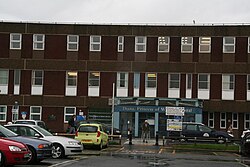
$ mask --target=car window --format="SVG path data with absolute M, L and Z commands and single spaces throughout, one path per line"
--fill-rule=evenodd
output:
M 44 122 L 37 122 L 37 125 L 45 129 L 46 129 Z
M 33 126 L 34 128 L 35 129 L 45 136 L 53 136 L 53 134 L 52 134 L 43 128 L 42 128 L 39 126 Z
M 25 136 L 34 137 L 37 132 L 34 130 L 28 127 L 20 127 L 20 132 L 22 136 Z
M 0 131 L 4 136 L 5 137 L 12 137 L 17 136 L 17 134 L 6 128 L 1 125 L 0 126 Z
M 95 126 L 80 126 L 78 131 L 80 132 L 84 132 L 93 133 L 97 132 L 98 128 Z
M 211 132 L 212 130 L 208 127 L 203 125 L 199 125 L 199 130 L 202 132 Z
M 197 130 L 197 125 L 187 125 L 186 128 L 186 130 L 190 130 L 195 131 Z

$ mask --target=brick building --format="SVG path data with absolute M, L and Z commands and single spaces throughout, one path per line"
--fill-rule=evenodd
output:
M 72 114 L 85 115 L 89 118 L 111 123 L 111 106 L 109 102 L 113 92 L 113 83 L 115 83 L 115 96 L 128 101 L 136 98 L 145 102 L 136 105 L 149 106 L 181 106 L 180 102 L 202 102 L 202 114 L 197 117 L 195 112 L 189 116 L 194 121 L 199 121 L 218 130 L 226 130 L 230 123 L 232 123 L 235 136 L 239 136 L 243 129 L 250 127 L 250 68 L 249 64 L 250 44 L 250 25 L 128 25 L 59 24 L 58 24 L 1 22 L 0 27 L 0 123 L 4 124 L 15 119 L 21 119 L 24 114 L 27 118 L 44 120 L 53 132 L 66 131 L 67 121 Z M 144 109 L 140 111 L 128 112 L 124 110 L 114 114 L 115 126 L 124 130 L 132 125 L 137 136 L 140 134 L 140 123 L 145 119 L 149 119 L 155 132 L 162 128 L 156 127 L 166 123 L 161 118 L 163 113 L 155 113 L 152 109 L 147 109 L 147 113 Z M 192 107 L 196 108 L 201 106 L 193 105 Z

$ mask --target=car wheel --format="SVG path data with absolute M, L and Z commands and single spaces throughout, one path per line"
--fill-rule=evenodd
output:
M 220 136 L 217 138 L 217 143 L 220 144 L 222 144 L 226 142 L 226 139 L 224 137 Z
M 5 158 L 4 154 L 0 151 L 0 167 L 4 167 L 5 165 Z
M 103 141 L 101 141 L 99 145 L 99 150 L 102 150 L 103 146 Z
M 63 147 L 62 146 L 62 145 L 56 143 L 54 144 L 53 145 L 54 148 L 52 152 L 52 157 L 55 158 L 63 158 L 65 156 L 65 152 Z
M 29 163 L 29 164 L 33 164 L 37 163 L 37 157 L 36 152 L 34 148 L 30 146 L 28 146 L 29 149 L 31 153 L 31 157 Z

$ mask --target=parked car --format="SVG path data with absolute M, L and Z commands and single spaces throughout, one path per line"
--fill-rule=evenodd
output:
M 47 127 L 44 121 L 38 120 L 28 120 L 22 119 L 24 120 L 17 120 L 13 123 L 16 124 L 24 124 L 37 125 L 47 130 Z
M 250 154 L 250 130 L 247 130 L 243 131 L 243 132 L 241 136 L 240 147 L 240 151 L 239 149 L 240 154 L 245 155 L 243 156 L 248 155 Z
M 99 146 L 97 147 L 101 150 L 103 147 L 107 147 L 108 143 L 108 134 L 105 132 L 104 131 L 102 124 L 81 124 L 78 128 L 76 134 L 75 139 L 79 141 L 85 146 Z
M 12 124 L 10 125 L 6 125 L 7 128 L 20 135 L 24 136 L 33 137 L 37 137 L 37 138 L 46 140 L 52 143 L 55 149 L 52 156 L 54 158 L 62 158 L 69 155 L 73 155 L 81 153 L 83 149 L 83 147 L 79 141 L 74 139 L 60 136 L 55 136 L 48 131 L 41 127 L 36 125 L 20 124 Z M 25 131 L 25 133 L 20 133 L 23 131 Z
M 211 128 L 201 123 L 185 122 L 183 122 L 182 125 L 182 137 L 195 137 L 204 138 L 208 138 L 217 139 L 215 140 L 219 143 L 225 143 L 226 141 L 230 141 L 233 137 L 233 135 L 223 131 L 218 131 Z
M 4 138 L 0 138 L 0 165 L 1 167 L 5 166 L 16 165 L 27 164 L 31 158 L 31 153 L 26 145 L 20 142 Z
M 36 163 L 41 161 L 47 158 L 51 158 L 53 149 L 52 143 L 45 140 L 43 140 L 31 138 L 19 136 L 19 135 L 13 132 L 5 127 L 1 125 L 0 126 L 0 137 L 2 137 L 10 139 L 16 141 L 21 142 L 27 145 L 27 146 L 31 152 L 31 159 L 29 163 Z

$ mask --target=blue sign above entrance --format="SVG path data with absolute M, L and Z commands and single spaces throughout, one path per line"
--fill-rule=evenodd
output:
M 139 106 L 119 105 L 114 107 L 114 112 L 142 112 L 159 113 L 166 113 L 166 107 L 168 106 L 141 106 L 137 105 Z M 191 107 L 184 107 L 185 111 L 185 113 L 192 114 L 202 114 L 202 110 L 201 108 Z

